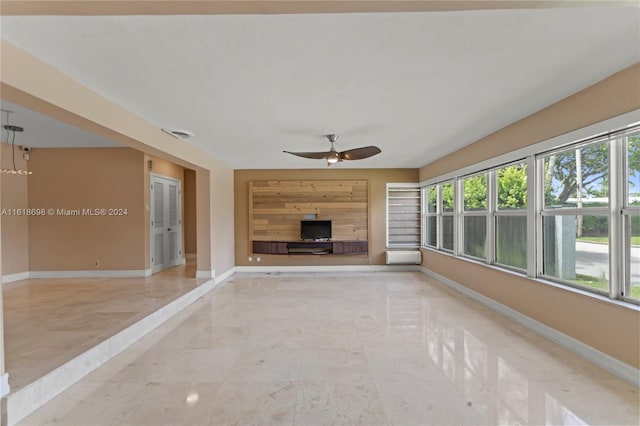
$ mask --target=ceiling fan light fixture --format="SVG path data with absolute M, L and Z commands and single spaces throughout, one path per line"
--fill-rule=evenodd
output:
M 283 151 L 283 152 L 303 158 L 316 159 L 325 159 L 328 166 L 344 160 L 359 160 L 371 157 L 372 156 L 381 153 L 380 148 L 373 146 L 369 146 L 351 149 L 340 152 L 336 151 L 334 144 L 338 137 L 334 134 L 327 134 L 326 137 L 332 145 L 329 151 L 321 152 L 299 152 Z
M 335 151 L 331 151 L 327 156 L 326 158 L 329 165 L 337 163 L 339 160 L 339 153 Z

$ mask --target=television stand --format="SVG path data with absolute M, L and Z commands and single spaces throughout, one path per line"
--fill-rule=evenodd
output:
M 253 241 L 253 253 L 260 254 L 299 255 L 324 255 L 328 254 L 337 255 L 364 254 L 368 254 L 368 241 L 364 240 L 344 241 L 335 241 L 332 240 L 328 241 Z
M 318 240 L 314 241 L 286 242 L 288 254 L 329 254 L 333 253 L 333 243 L 326 241 L 319 241 Z

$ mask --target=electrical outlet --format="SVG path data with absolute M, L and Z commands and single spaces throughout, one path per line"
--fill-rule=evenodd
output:
M 95 261 L 95 266 L 98 267 L 100 266 L 100 261 L 101 260 L 97 259 Z
M 256 257 L 256 261 L 259 262 L 261 261 L 261 257 L 257 256 L 259 257 Z
M 251 256 L 249 256 L 248 259 L 249 262 L 252 262 L 253 261 L 253 257 Z

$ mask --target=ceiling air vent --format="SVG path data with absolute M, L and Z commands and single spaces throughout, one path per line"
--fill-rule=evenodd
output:
M 187 131 L 188 130 L 174 129 L 167 129 L 163 128 L 162 130 L 167 133 L 177 138 L 182 139 L 186 139 L 190 138 L 194 136 L 193 132 Z

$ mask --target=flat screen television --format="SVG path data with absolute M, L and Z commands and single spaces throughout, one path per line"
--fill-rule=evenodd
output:
M 327 240 L 331 239 L 332 235 L 332 224 L 331 220 L 302 220 L 300 228 L 300 238 L 303 240 Z

